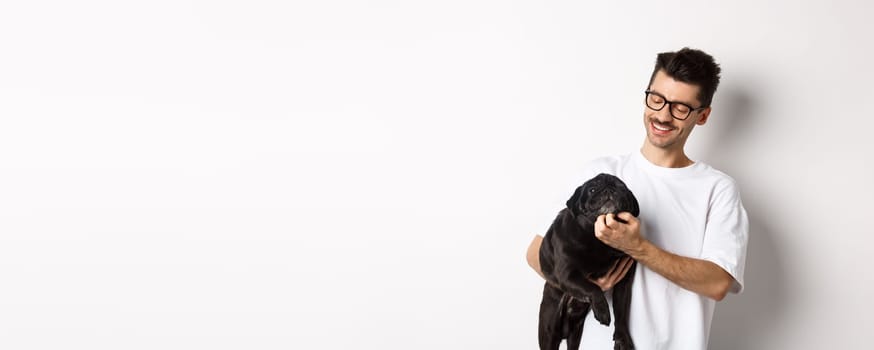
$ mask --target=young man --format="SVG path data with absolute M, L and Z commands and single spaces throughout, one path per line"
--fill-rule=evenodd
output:
M 599 216 L 595 226 L 596 236 L 606 244 L 624 252 L 639 263 L 633 282 L 629 326 L 636 349 L 706 349 L 716 301 L 722 300 L 729 291 L 739 293 L 743 287 L 743 276 L 748 236 L 748 219 L 734 180 L 725 174 L 699 161 L 692 160 L 685 154 L 684 146 L 695 125 L 704 125 L 711 113 L 711 100 L 719 82 L 720 69 L 711 56 L 699 50 L 685 48 L 679 51 L 658 54 L 654 71 L 645 94 L 643 122 L 646 132 L 646 139 L 640 151 L 625 155 L 600 158 L 590 162 L 581 176 L 581 183 L 601 172 L 613 174 L 622 179 L 634 193 L 640 204 L 640 216 L 636 219 L 628 213 L 617 214 L 629 224 L 619 223 L 612 214 Z M 596 321 L 590 311 L 584 327 L 581 349 L 612 349 L 613 324 L 606 328 Z M 610 274 L 594 282 L 607 292 L 630 268 L 631 259 L 617 263 Z M 542 237 L 537 235 L 529 247 L 527 258 L 534 271 L 540 273 L 539 249 Z

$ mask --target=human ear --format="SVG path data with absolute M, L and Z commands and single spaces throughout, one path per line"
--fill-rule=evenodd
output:
M 700 112 L 700 116 L 698 120 L 696 122 L 697 125 L 704 125 L 707 121 L 711 112 L 711 107 L 706 108 Z

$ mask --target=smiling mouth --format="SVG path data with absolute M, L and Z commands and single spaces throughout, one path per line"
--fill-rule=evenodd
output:
M 660 125 L 654 121 L 651 121 L 651 125 L 654 130 L 661 133 L 667 133 L 673 130 L 674 130 L 674 128 L 669 126 L 664 126 Z

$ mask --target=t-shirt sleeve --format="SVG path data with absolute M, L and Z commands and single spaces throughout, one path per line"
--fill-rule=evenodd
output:
M 743 289 L 744 284 L 743 279 L 749 232 L 749 223 L 747 214 L 742 204 L 739 191 L 732 179 L 715 191 L 708 212 L 701 258 L 715 263 L 731 275 L 735 281 L 730 290 L 733 293 L 740 293 Z

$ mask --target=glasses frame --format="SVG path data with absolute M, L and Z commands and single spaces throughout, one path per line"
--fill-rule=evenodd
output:
M 681 118 L 675 115 L 674 114 L 673 109 L 669 106 L 669 114 L 674 118 L 683 121 L 689 118 L 692 113 L 696 111 L 708 108 L 708 106 L 703 106 L 695 108 L 687 104 L 682 102 L 670 101 L 661 94 L 657 92 L 647 89 L 645 92 L 645 105 L 649 108 L 655 111 L 660 111 L 667 106 L 676 104 L 688 107 L 689 109 L 685 117 Z M 651 93 L 663 99 L 663 103 L 661 107 L 657 109 L 650 106 L 648 102 L 649 96 Z

